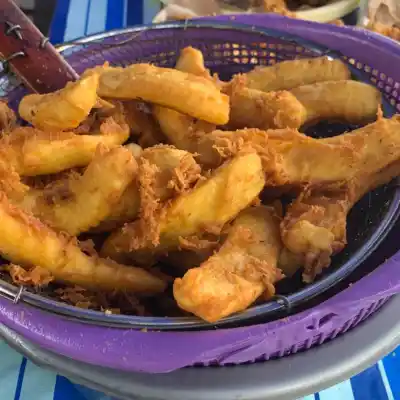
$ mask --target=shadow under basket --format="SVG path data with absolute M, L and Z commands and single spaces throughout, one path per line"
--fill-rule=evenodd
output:
M 265 304 L 254 306 L 242 313 L 226 318 L 216 325 L 211 325 L 194 318 L 141 317 L 126 315 L 108 315 L 100 312 L 80 309 L 25 291 L 19 294 L 19 303 L 10 306 L 10 300 L 0 299 L 0 321 L 34 342 L 53 351 L 84 362 L 124 370 L 150 372 L 166 372 L 192 365 L 227 365 L 281 357 L 321 344 L 354 327 L 382 306 L 397 290 L 400 283 L 400 274 L 396 275 L 396 258 L 375 269 L 398 250 L 392 234 L 398 230 L 398 226 L 393 229 L 391 238 L 384 240 L 395 224 L 399 214 L 400 190 L 395 183 L 381 188 L 362 199 L 349 215 L 348 232 L 348 248 L 334 259 L 332 265 L 312 284 L 303 287 L 299 276 L 278 285 L 278 297 Z M 84 38 L 80 44 L 70 44 L 62 48 L 63 54 L 78 72 L 107 61 L 114 65 L 148 62 L 167 67 L 174 67 L 180 49 L 190 45 L 203 51 L 207 67 L 220 75 L 222 79 L 228 79 L 234 74 L 247 71 L 258 65 L 271 65 L 279 61 L 303 57 L 327 56 L 341 59 L 349 65 L 355 79 L 373 84 L 384 93 L 384 111 L 386 116 L 392 116 L 400 106 L 397 89 L 400 81 L 400 72 L 392 68 L 394 55 L 400 49 L 395 43 L 375 35 L 351 29 L 293 20 L 277 16 L 249 16 L 219 17 L 189 22 L 141 27 Z M 16 107 L 25 90 L 6 77 L 1 77 L 0 84 L 7 92 L 11 104 Z M 322 124 L 313 128 L 308 134 L 322 136 L 337 134 L 354 127 Z M 13 300 L 19 289 L 0 281 L 0 290 Z M 288 317 L 289 310 L 298 312 Z M 198 331 L 175 332 L 190 329 Z

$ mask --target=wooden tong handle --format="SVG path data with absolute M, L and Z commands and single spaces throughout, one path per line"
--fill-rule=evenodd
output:
M 48 93 L 59 89 L 65 86 L 67 82 L 78 78 L 78 74 L 75 71 L 56 50 L 29 19 L 12 0 L 0 0 L 0 54 L 6 63 L 10 65 L 13 71 L 18 75 L 28 88 L 35 92 L 42 93 Z

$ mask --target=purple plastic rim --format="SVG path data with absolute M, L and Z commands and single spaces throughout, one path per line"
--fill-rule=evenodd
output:
M 107 315 L 94 311 L 81 310 L 25 291 L 21 299 L 30 304 L 68 316 L 73 319 L 80 319 L 95 323 L 101 323 L 112 326 L 159 329 L 212 328 L 216 325 L 210 325 L 195 318 L 159 318 Z M 391 205 L 379 227 L 356 253 L 353 257 L 336 270 L 315 283 L 287 297 L 291 305 L 295 306 L 310 299 L 333 286 L 343 279 L 362 263 L 384 238 L 399 215 L 400 195 L 400 188 L 395 191 Z M 236 23 L 234 28 L 256 34 L 283 39 L 310 49 L 319 55 L 328 55 L 335 58 L 340 56 L 338 50 L 334 51 L 324 46 L 298 36 L 271 29 L 251 28 L 247 25 Z M 253 307 L 242 313 L 227 318 L 220 322 L 217 326 L 241 322 L 280 311 L 284 311 L 285 307 L 279 300 L 267 303 L 263 305 Z M 159 29 L 183 27 L 189 28 L 193 26 L 201 28 L 228 29 L 230 25 L 216 25 L 209 22 L 197 21 L 193 23 L 170 23 L 159 25 L 149 26 L 153 29 Z M 111 36 L 120 33 L 134 32 L 146 30 L 148 26 L 113 32 Z M 17 289 L 8 284 L 2 284 L 8 291 L 15 293 Z M 385 107 L 387 114 L 393 114 L 393 109 L 387 101 Z M 352 71 L 357 77 L 362 78 L 361 72 L 352 67 Z M 79 52 L 75 52 L 69 58 L 76 61 L 79 57 Z M 89 42 L 94 38 L 101 37 L 101 35 L 95 35 L 82 40 Z
M 355 311 L 376 303 L 398 293 L 400 289 L 400 253 L 396 255 L 368 276 L 326 302 L 310 310 L 290 317 L 284 320 L 250 327 L 202 332 L 149 332 L 93 326 L 70 321 L 25 305 L 13 305 L 5 299 L 0 299 L 0 321 L 33 342 L 55 352 L 84 362 L 127 371 L 166 372 L 190 365 L 216 360 L 237 363 L 251 361 L 262 355 L 274 353 L 292 346 L 299 342 L 300 327 L 304 327 L 327 313 L 342 313 L 344 318 L 353 316 Z M 266 25 L 271 28 L 290 31 L 300 35 L 358 58 L 364 61 L 366 55 L 362 51 L 363 45 L 374 50 L 374 60 L 377 67 L 395 75 L 400 61 L 399 47 L 395 43 L 375 35 L 352 29 L 314 24 L 303 21 L 290 21 L 278 16 L 236 17 L 239 22 L 260 25 Z M 384 243 L 393 249 L 392 254 L 399 248 L 396 232 L 392 232 L 391 237 Z M 340 325 L 339 321 L 332 321 L 329 329 L 333 332 Z
M 179 370 L 174 373 L 153 375 L 133 373 L 87 365 L 45 350 L 33 344 L 18 334 L 4 326 L 0 326 L 0 335 L 14 348 L 29 358 L 40 367 L 53 369 L 58 373 L 69 378 L 75 382 L 107 394 L 113 398 L 132 399 L 132 392 L 142 400 L 174 400 L 178 399 L 193 400 L 230 400 L 235 399 L 258 400 L 293 400 L 318 392 L 337 383 L 342 382 L 359 373 L 378 361 L 395 348 L 400 341 L 400 322 L 392 318 L 400 306 L 400 297 L 396 296 L 379 312 L 354 331 L 347 333 L 345 337 L 287 359 L 263 363 L 248 364 L 231 368 L 191 368 Z
M 91 364 L 128 371 L 155 373 L 163 373 L 198 364 L 238 364 L 256 360 L 262 356 L 267 357 L 280 352 L 282 357 L 296 343 L 312 340 L 316 332 L 320 337 L 331 336 L 336 327 L 344 326 L 358 314 L 360 309 L 380 306 L 400 289 L 400 276 L 398 272 L 400 265 L 400 254 L 398 253 L 373 273 L 336 296 L 315 308 L 279 321 L 249 327 L 211 331 L 187 332 L 154 332 L 109 328 L 73 322 L 28 306 L 19 304 L 11 305 L 6 299 L 0 299 L 0 322 L 19 333 L 28 340 L 42 347 L 73 359 Z M 395 286 L 376 291 L 377 286 L 384 287 L 387 283 L 387 276 L 397 276 Z M 327 316 L 331 317 L 320 327 L 318 321 Z M 309 327 L 317 327 L 315 332 Z

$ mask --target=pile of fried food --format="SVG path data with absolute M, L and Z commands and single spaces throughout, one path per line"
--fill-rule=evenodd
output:
M 327 5 L 332 0 L 262 0 L 260 1 L 256 1 L 256 10 L 260 12 L 273 12 L 279 10 L 295 11 L 316 7 L 321 7 Z
M 315 7 L 321 7 L 326 5 L 331 2 L 328 0 L 261 0 L 261 2 L 255 1 L 260 4 L 254 11 L 259 12 L 276 13 L 291 18 L 301 18 L 300 15 L 295 13 L 299 11 Z M 388 37 L 396 41 L 400 41 L 400 26 L 387 17 L 386 12 L 383 16 L 378 12 L 371 12 L 370 9 L 368 22 L 362 27 Z M 340 26 L 345 26 L 344 21 L 337 19 L 328 23 Z M 392 0 L 374 0 L 374 4 L 380 2 L 384 4 Z
M 388 3 L 388 7 L 395 8 L 395 0 L 372 0 L 370 6 L 368 22 L 362 27 L 369 30 L 383 35 L 400 42 L 400 27 L 397 21 L 387 15 L 387 10 L 382 11 L 376 4 L 386 5 Z M 331 3 L 329 0 L 255 0 L 256 7 L 254 9 L 255 12 L 276 13 L 291 18 L 301 18 L 300 14 L 296 14 L 296 12 L 316 7 L 321 7 Z M 344 21 L 337 19 L 329 22 L 329 23 L 340 26 L 345 26 Z
M 297 18 L 296 11 L 300 11 L 318 7 L 322 7 L 335 0 L 249 0 L 227 0 L 222 2 L 222 3 L 235 8 L 227 10 L 235 12 L 243 11 L 257 13 L 274 13 L 293 18 Z M 175 19 L 191 18 L 194 16 L 186 15 L 182 15 Z M 220 7 L 224 10 L 224 5 Z M 335 21 L 333 22 L 337 23 L 340 21 Z
M 339 60 L 317 58 L 286 61 L 234 76 L 230 82 L 222 82 L 205 68 L 202 52 L 190 47 L 182 50 L 175 70 L 146 64 L 135 64 L 125 68 L 106 65 L 87 70 L 79 80 L 54 93 L 26 95 L 19 104 L 19 115 L 32 126 L 17 126 L 15 114 L 3 102 L 0 114 L 2 132 L 0 150 L 0 253 L 9 263 L 1 268 L 17 284 L 40 287 L 62 284 L 56 291 L 58 298 L 83 307 L 95 307 L 94 294 L 102 294 L 110 299 L 123 292 L 132 309 L 141 309 L 137 299 L 159 298 L 171 303 L 167 288 L 173 285 L 173 298 L 180 309 L 212 323 L 274 296 L 276 282 L 304 267 L 303 280 L 310 283 L 346 245 L 346 218 L 351 208 L 363 195 L 400 174 L 400 117 L 385 119 L 380 113 L 381 95 L 373 86 L 351 80 L 348 68 Z M 317 139 L 302 134 L 303 128 L 320 120 L 332 120 L 365 126 L 336 137 Z M 284 212 L 280 199 L 285 193 L 295 197 Z
M 393 39 L 393 40 L 400 41 L 400 9 L 397 0 L 370 0 L 368 3 L 368 14 L 366 24 L 367 29 L 371 30 Z

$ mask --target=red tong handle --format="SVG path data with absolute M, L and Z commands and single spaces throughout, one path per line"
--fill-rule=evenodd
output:
M 64 87 L 68 81 L 75 80 L 78 78 L 78 74 L 74 70 L 48 41 L 31 21 L 12 0 L 0 0 L 0 54 L 6 63 L 10 65 L 14 73 L 19 76 L 28 88 L 35 92 L 42 93 L 52 92 Z

